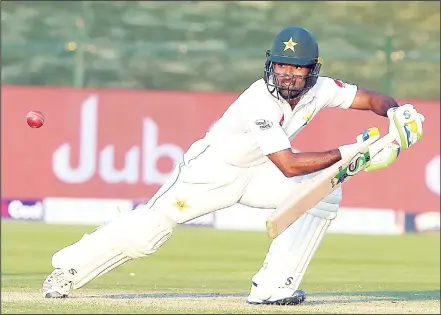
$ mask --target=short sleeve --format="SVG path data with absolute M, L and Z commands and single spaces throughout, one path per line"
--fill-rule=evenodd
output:
M 337 79 L 330 78 L 326 78 L 327 81 L 325 85 L 327 99 L 326 104 L 327 107 L 339 107 L 344 109 L 348 109 L 352 104 L 355 98 L 357 91 L 358 87 L 355 85 L 347 83 Z
M 263 154 L 267 155 L 286 149 L 291 148 L 291 144 L 285 132 L 279 124 L 282 114 L 280 110 L 278 109 L 276 104 L 268 104 L 260 100 L 259 104 L 255 104 L 256 106 L 248 107 L 252 111 L 245 114 L 246 123 L 254 137 Z

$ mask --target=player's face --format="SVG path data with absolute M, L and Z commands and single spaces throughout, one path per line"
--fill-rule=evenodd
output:
M 294 91 L 301 89 L 305 86 L 306 80 L 306 76 L 311 72 L 311 67 L 285 64 L 275 63 L 274 66 L 274 72 L 280 92 L 284 97 L 288 97 L 290 93 L 295 93 Z

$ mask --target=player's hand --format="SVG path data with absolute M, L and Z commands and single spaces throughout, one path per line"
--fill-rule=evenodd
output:
M 403 149 L 407 149 L 411 146 L 418 142 L 421 138 L 423 134 L 423 128 L 424 116 L 416 111 L 412 104 L 407 104 L 397 107 L 391 108 L 387 111 L 387 115 L 390 120 L 389 128 L 389 132 L 393 134 L 399 145 Z
M 353 156 L 356 152 L 360 150 L 361 147 L 367 144 L 369 145 L 379 139 L 380 135 L 379 129 L 375 127 L 373 127 L 364 131 L 359 135 L 356 137 L 357 142 L 353 144 L 345 145 L 341 146 L 338 148 L 340 152 L 342 159 L 345 159 L 346 157 Z
M 395 162 L 400 152 L 400 148 L 397 144 L 393 143 L 390 144 L 384 148 L 372 158 L 365 171 L 369 172 L 378 170 L 383 169 L 389 166 Z

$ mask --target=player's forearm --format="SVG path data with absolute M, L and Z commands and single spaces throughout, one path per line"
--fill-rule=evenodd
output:
M 323 152 L 309 152 L 293 153 L 290 149 L 268 155 L 270 159 L 282 172 L 287 177 L 291 177 L 309 174 L 321 170 L 330 166 L 337 162 L 341 159 L 340 151 L 336 149 Z
M 340 152 L 338 149 L 321 152 L 305 152 L 293 154 L 292 163 L 290 166 L 289 177 L 304 175 L 318 171 L 328 167 L 339 161 L 341 158 Z
M 387 117 L 387 110 L 390 108 L 399 106 L 395 100 L 395 99 L 390 96 L 389 95 L 378 92 L 367 90 L 366 91 L 370 96 L 369 101 L 371 110 L 375 113 L 381 116 Z

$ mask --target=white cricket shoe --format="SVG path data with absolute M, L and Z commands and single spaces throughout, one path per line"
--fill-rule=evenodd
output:
M 291 289 L 285 288 L 281 288 L 272 294 L 271 297 L 266 300 L 262 300 L 257 292 L 257 285 L 253 280 L 250 294 L 247 299 L 247 304 L 264 305 L 296 305 L 300 304 L 304 302 L 306 298 L 306 293 L 302 290 L 298 289 L 294 291 Z
M 46 279 L 43 284 L 42 289 L 44 298 L 64 298 L 68 297 L 70 290 L 72 286 L 72 282 L 66 280 L 63 271 L 60 269 L 55 269 Z

